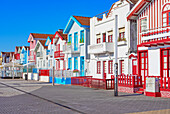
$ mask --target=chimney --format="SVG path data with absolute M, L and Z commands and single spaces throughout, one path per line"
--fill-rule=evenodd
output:
M 63 29 L 58 29 L 58 32 L 63 32 Z

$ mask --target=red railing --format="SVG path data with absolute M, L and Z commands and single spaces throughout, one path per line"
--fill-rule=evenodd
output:
M 140 76 L 134 75 L 136 76 L 130 75 L 126 75 L 122 74 L 124 75 L 118 75 L 118 86 L 132 87 L 134 88 L 137 87 L 142 87 L 142 76 Z
M 92 78 L 92 76 L 86 76 L 82 77 L 72 77 L 71 80 L 71 84 L 74 85 L 78 85 L 86 87 L 94 88 L 101 89 L 114 89 L 114 79 L 102 79 Z
M 61 52 L 63 51 L 55 51 L 54 54 L 54 58 L 63 58 L 64 57 L 64 53 Z
M 49 76 L 49 70 L 39 70 L 39 76 Z

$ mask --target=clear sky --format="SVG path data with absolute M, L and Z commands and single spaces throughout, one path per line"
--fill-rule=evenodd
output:
M 0 0 L 0 51 L 13 51 L 15 50 L 15 46 L 19 46 L 28 45 L 27 40 L 30 33 L 48 33 L 53 34 L 59 29 L 64 29 L 71 15 L 86 16 L 91 17 L 110 9 L 111 5 L 118 0 Z

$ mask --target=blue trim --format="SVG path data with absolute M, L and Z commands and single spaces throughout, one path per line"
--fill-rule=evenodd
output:
M 89 28 L 91 27 L 87 25 L 82 25 L 77 19 L 72 16 L 71 16 L 65 28 L 63 33 L 68 34 L 74 23 L 75 21 L 80 27 Z
M 74 35 L 74 51 L 77 51 L 78 49 L 78 32 L 75 32 Z
M 68 67 L 71 71 L 72 69 L 72 58 L 68 58 Z
M 84 44 L 85 36 L 85 30 L 81 30 L 80 33 L 80 42 L 82 39 L 82 32 L 84 32 L 83 37 L 83 42 Z
M 80 59 L 80 76 L 85 76 L 85 67 L 84 64 L 85 66 L 84 60 L 84 56 L 81 56 Z
M 72 34 L 69 34 L 68 42 L 70 42 L 70 39 L 72 44 Z M 70 37 L 71 35 L 71 39 Z
M 78 69 L 78 57 L 74 57 L 74 70 Z M 77 60 L 76 61 L 76 59 L 77 59 Z
M 49 39 L 50 43 L 51 41 L 50 37 L 48 37 L 45 43 L 45 46 L 48 46 L 47 42 Z

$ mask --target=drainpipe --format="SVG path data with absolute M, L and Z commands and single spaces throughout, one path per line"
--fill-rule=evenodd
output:
M 118 53 L 117 46 L 118 32 L 118 18 L 117 20 L 118 16 L 116 14 L 115 17 L 115 53 L 114 51 L 115 55 L 115 59 L 114 70 L 115 77 L 114 81 L 115 79 L 114 92 L 114 96 L 118 96 L 118 64 L 117 57 Z

